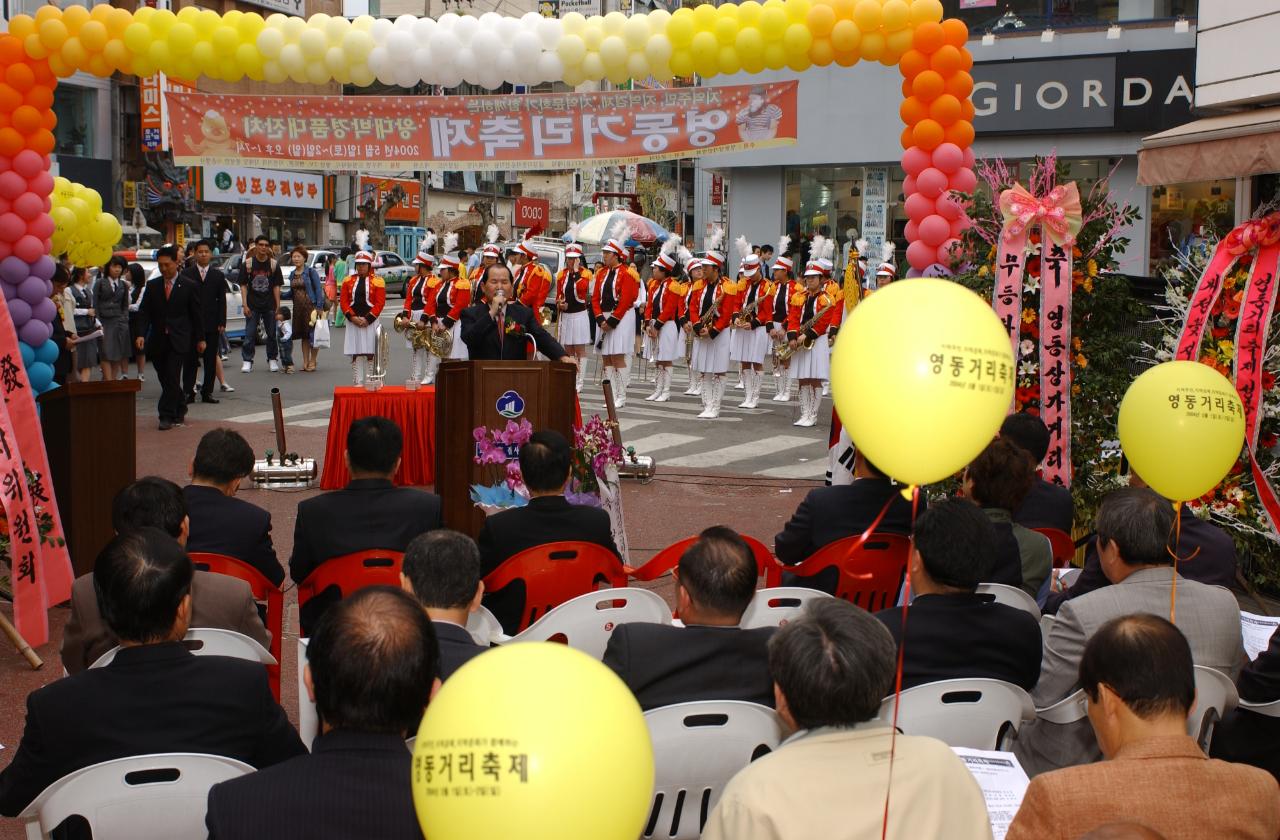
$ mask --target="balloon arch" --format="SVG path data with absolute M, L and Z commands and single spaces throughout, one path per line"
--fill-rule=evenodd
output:
M 968 220 L 950 192 L 974 189 L 971 56 L 964 22 L 944 17 L 940 0 L 748 0 L 667 12 L 550 19 L 531 13 L 519 18 L 498 15 L 348 19 L 320 14 L 304 18 L 185 7 L 177 13 L 145 7 L 132 11 L 107 5 L 40 8 L 35 16 L 15 15 L 0 44 L 0 279 L 35 391 L 50 389 L 57 350 L 50 339 L 55 309 L 49 297 L 54 254 L 82 241 L 78 254 L 87 265 L 106 261 L 120 225 L 105 218 L 95 192 L 50 177 L 56 119 L 52 110 L 56 80 L 81 71 L 104 77 L 118 71 L 145 77 L 160 72 L 178 79 L 252 80 L 274 82 L 413 85 L 422 82 L 451 88 L 465 81 L 492 89 L 504 83 L 585 82 L 717 75 L 874 61 L 900 68 L 903 77 L 901 113 L 909 264 L 918 271 L 942 261 Z

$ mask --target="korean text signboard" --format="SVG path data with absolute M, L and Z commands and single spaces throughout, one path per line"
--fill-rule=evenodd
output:
M 596 165 L 621 165 L 796 143 L 798 81 L 771 84 L 636 91 L 466 97 L 268 97 L 189 93 L 168 95 L 174 158 L 178 165 L 230 166 L 234 165 L 279 166 L 323 170 L 336 168 L 391 169 L 507 170 L 572 168 L 587 160 Z
M 372 196 L 376 208 L 380 208 L 386 196 L 398 185 L 405 193 L 404 200 L 390 209 L 386 214 L 386 220 L 408 222 L 414 225 L 419 224 L 422 207 L 422 182 L 411 179 L 371 178 L 361 176 L 360 181 L 360 204 L 366 203 Z
M 314 174 L 239 167 L 220 167 L 209 166 L 202 169 L 203 190 L 202 201 L 311 209 L 319 209 L 325 206 L 324 176 Z

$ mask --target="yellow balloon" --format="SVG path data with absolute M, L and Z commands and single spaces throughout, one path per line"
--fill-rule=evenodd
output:
M 631 692 L 607 667 L 585 653 L 555 643 L 520 643 L 490 650 L 470 661 L 449 678 L 428 706 L 416 738 L 411 776 L 415 806 L 423 833 L 432 840 L 476 840 L 482 838 L 633 840 L 641 834 L 649 811 L 654 775 L 652 748 L 643 715 Z
M 720 47 L 718 51 L 718 72 L 724 74 L 733 74 L 739 72 L 743 67 L 742 62 L 734 46 L 730 45 Z
M 90 15 L 89 11 L 85 6 L 75 5 L 68 5 L 63 11 L 62 19 L 70 34 L 76 34 L 82 25 L 90 19 Z
M 783 5 L 783 7 L 792 22 L 803 22 L 807 20 L 807 17 L 812 6 L 811 0 L 790 0 Z M 767 0 L 766 8 L 772 0 Z
M 1132 382 L 1119 407 L 1118 430 L 1121 446 L 1134 472 L 1159 494 L 1176 502 L 1189 501 L 1207 494 L 1223 479 L 1239 458 L 1244 440 L 1244 415 L 1241 401 L 1233 384 L 1212 367 L 1193 361 L 1171 361 L 1151 367 Z
M 695 29 L 698 31 L 708 31 L 714 29 L 715 24 L 717 17 L 716 7 L 709 3 L 696 6 L 693 13 Z
M 863 33 L 869 33 L 879 28 L 882 21 L 882 8 L 880 3 L 875 0 L 858 0 L 853 10 L 853 21 Z
M 24 40 L 30 35 L 36 33 L 36 27 L 35 20 L 31 17 L 25 14 L 21 14 L 13 17 L 9 22 L 9 34 Z
M 924 485 L 950 477 L 975 458 L 994 438 L 1013 399 L 1015 374 L 1009 336 L 988 302 L 957 283 L 937 278 L 917 278 L 892 283 L 861 302 L 846 319 L 838 335 L 831 362 L 831 385 L 836 411 L 855 444 L 885 473 L 906 484 Z M 972 362 L 991 365 L 991 375 L 967 373 Z M 952 376 L 950 362 L 958 357 L 965 361 L 960 376 Z
M 40 23 L 38 30 L 41 42 L 49 50 L 59 50 L 68 37 L 68 31 L 61 19 L 51 18 Z
M 889 32 L 901 30 L 910 26 L 911 22 L 910 6 L 906 0 L 886 0 L 882 9 L 882 24 L 885 30 Z
M 912 0 L 911 7 L 911 21 L 914 26 L 927 22 L 940 22 L 944 13 L 942 3 L 938 0 Z
M 100 52 L 104 48 L 109 36 L 108 30 L 105 24 L 96 20 L 92 20 L 85 23 L 81 28 L 79 35 L 79 39 L 83 47 L 89 52 Z M 105 8 L 102 4 L 94 9 Z

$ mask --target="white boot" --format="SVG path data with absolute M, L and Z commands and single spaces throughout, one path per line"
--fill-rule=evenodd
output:
M 621 408 L 626 405 L 627 391 L 630 380 L 632 357 L 629 355 L 625 357 L 624 366 L 618 369 L 619 379 L 618 387 L 615 388 L 615 408 Z
M 665 374 L 668 368 L 655 365 L 654 387 L 652 393 L 644 398 L 647 401 L 657 401 L 662 393 L 665 380 Z
M 426 368 L 422 384 L 426 385 L 430 385 L 434 384 L 437 373 L 441 364 L 441 358 L 433 354 L 428 352 L 426 359 Z
M 658 395 L 655 399 L 656 402 L 666 402 L 670 400 L 670 392 L 673 375 L 673 366 L 659 367 L 658 380 L 658 384 L 659 390 Z
M 363 387 L 366 376 L 366 358 L 360 354 L 352 357 L 353 379 L 355 387 Z
M 830 381 L 824 379 L 821 394 L 823 396 L 830 396 Z
M 757 371 L 752 368 L 744 372 L 744 376 L 746 379 L 746 395 L 744 401 L 738 405 L 741 408 L 755 408 L 758 403 L 759 392 L 762 384 L 762 371 Z
M 801 385 L 799 389 L 799 396 L 800 416 L 792 425 L 802 427 L 810 425 L 808 422 L 810 401 L 814 398 L 815 390 L 812 386 L 806 385 Z
M 703 407 L 703 411 L 696 416 L 701 419 L 708 419 L 712 417 L 712 402 L 715 392 L 715 380 L 713 377 L 710 382 L 704 383 L 701 395 L 701 400 Z
M 587 357 L 575 357 L 578 361 L 575 384 L 575 389 L 578 394 L 582 391 L 586 373 L 587 361 Z
M 736 389 L 741 390 L 745 388 L 745 384 L 747 377 L 746 371 L 740 369 L 738 380 L 734 387 Z
M 792 389 L 792 380 L 790 374 L 789 367 L 783 367 L 776 385 L 774 401 L 785 402 L 790 401 Z
M 712 398 L 710 419 L 718 418 L 720 414 L 723 397 L 727 386 L 727 381 L 724 375 L 714 377 L 712 385 L 713 394 Z
M 698 396 L 702 394 L 702 374 L 689 367 L 689 386 L 683 394 L 690 395 Z

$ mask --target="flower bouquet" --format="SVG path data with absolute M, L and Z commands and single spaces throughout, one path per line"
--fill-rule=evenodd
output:
M 473 502 L 487 509 L 502 509 L 524 506 L 528 501 L 528 492 L 522 480 L 518 459 L 519 448 L 529 440 L 533 432 L 532 424 L 526 419 L 519 422 L 509 421 L 503 430 L 495 430 L 482 426 L 473 429 L 475 448 L 474 463 L 485 466 L 492 483 L 471 485 L 470 497 Z
M 623 462 L 623 450 L 614 442 L 608 422 L 595 415 L 583 426 L 575 429 L 571 457 L 570 480 L 565 495 L 571 503 L 601 507 L 601 485 L 616 485 L 616 467 Z M 611 477 L 610 466 L 615 468 Z

